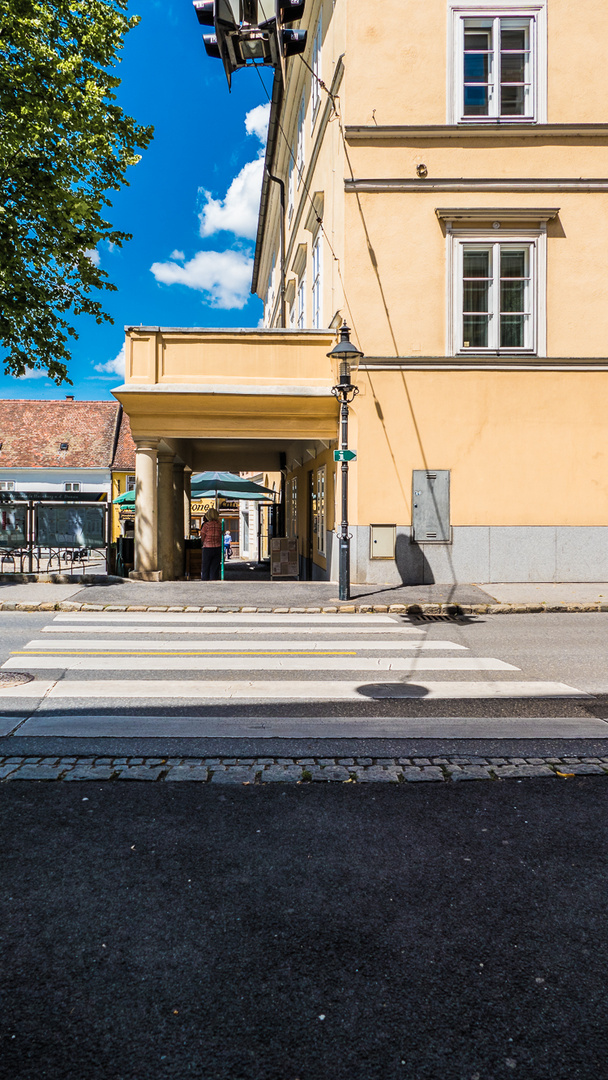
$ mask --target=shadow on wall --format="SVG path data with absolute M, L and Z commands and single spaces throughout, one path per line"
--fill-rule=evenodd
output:
M 396 538 L 395 557 L 396 566 L 403 585 L 412 585 L 435 584 L 435 578 L 431 567 L 421 547 L 406 534 L 398 533 Z

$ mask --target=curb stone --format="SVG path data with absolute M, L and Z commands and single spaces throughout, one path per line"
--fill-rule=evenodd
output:
M 9 783 L 16 780 L 67 781 L 103 781 L 112 783 L 123 780 L 150 781 L 192 781 L 216 784 L 262 785 L 268 783 L 388 783 L 431 782 L 448 783 L 474 780 L 495 782 L 507 779 L 550 778 L 566 780 L 577 775 L 608 775 L 608 759 L 582 758 L 572 761 L 566 757 L 537 758 L 465 759 L 461 757 L 424 759 L 371 758 L 359 757 L 337 761 L 325 758 L 183 758 L 86 756 L 58 758 L 0 757 L 0 783 Z
M 66 612 L 86 611 L 84 612 L 196 613 L 253 614 L 261 613 L 284 614 L 393 614 L 406 616 L 437 615 L 456 617 L 484 615 L 559 613 L 573 613 L 608 612 L 608 603 L 581 604 L 577 603 L 553 604 L 447 604 L 418 603 L 386 605 L 354 604 L 347 607 L 328 606 L 307 608 L 301 607 L 275 607 L 233 606 L 229 607 L 178 605 L 173 606 L 93 604 L 64 601 L 21 602 L 13 601 L 0 602 L 0 611 L 39 612 L 59 611 Z

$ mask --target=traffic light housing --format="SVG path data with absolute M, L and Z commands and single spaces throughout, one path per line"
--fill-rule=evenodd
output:
M 222 60 L 230 88 L 232 74 L 238 69 L 252 65 L 270 66 L 281 71 L 283 81 L 285 77 L 285 60 L 290 56 L 303 52 L 306 47 L 306 30 L 293 30 L 285 25 L 302 19 L 305 8 L 305 0 L 192 0 L 200 26 L 214 27 L 215 33 L 203 35 L 204 46 L 208 55 Z

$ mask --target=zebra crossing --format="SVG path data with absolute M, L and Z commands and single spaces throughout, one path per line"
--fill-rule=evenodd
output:
M 476 656 L 458 636 L 458 627 L 446 624 L 450 639 L 429 638 L 427 629 L 389 615 L 301 615 L 120 612 L 60 612 L 23 649 L 16 649 L 2 667 L 8 671 L 34 673 L 35 681 L 4 693 L 12 698 L 40 698 L 57 709 L 62 701 L 157 702 L 177 701 L 203 706 L 229 702 L 277 705 L 305 703 L 425 700 L 575 698 L 589 696 L 583 691 L 563 683 L 528 680 L 516 666 L 496 657 Z

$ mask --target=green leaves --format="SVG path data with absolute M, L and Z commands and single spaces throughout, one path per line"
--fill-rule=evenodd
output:
M 137 163 L 152 137 L 153 128 L 140 126 L 116 104 L 114 91 L 120 84 L 115 69 L 126 33 L 140 21 L 127 15 L 127 0 L 0 0 L 0 342 L 7 374 L 20 375 L 29 369 L 45 369 L 56 384 L 69 380 L 66 367 L 70 359 L 69 339 L 77 336 L 68 316 L 90 314 L 100 323 L 111 320 L 94 293 L 115 290 L 104 271 L 91 260 L 90 254 L 102 240 L 119 247 L 131 236 L 113 228 L 102 212 L 110 203 L 107 193 L 126 184 L 126 169 Z

